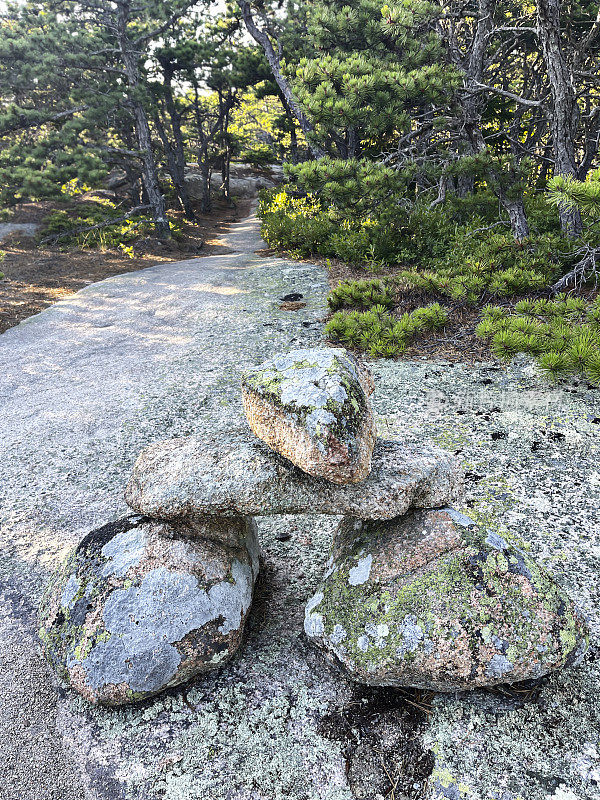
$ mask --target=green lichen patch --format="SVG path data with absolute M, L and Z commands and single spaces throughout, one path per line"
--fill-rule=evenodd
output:
M 537 677 L 581 659 L 587 647 L 587 626 L 563 591 L 520 547 L 452 510 L 418 512 L 387 523 L 359 523 L 353 520 L 342 521 L 336 537 L 332 566 L 306 610 L 305 630 L 332 658 L 341 662 L 357 680 L 374 685 L 413 686 L 444 691 L 473 688 Z

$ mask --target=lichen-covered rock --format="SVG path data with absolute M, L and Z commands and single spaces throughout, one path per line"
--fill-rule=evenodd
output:
M 245 412 L 252 431 L 270 447 L 312 476 L 324 478 L 337 484 L 359 483 L 369 474 L 376 435 L 376 427 L 368 396 L 373 390 L 372 376 L 345 350 L 340 348 L 294 350 L 274 357 L 245 373 L 242 379 L 242 397 Z
M 463 474 L 459 460 L 438 447 L 411 447 L 395 441 L 378 440 L 375 446 L 370 475 L 360 484 L 336 485 L 322 478 L 311 477 L 285 459 L 269 450 L 246 429 L 225 431 L 158 442 L 146 448 L 138 458 L 126 490 L 125 499 L 132 509 L 147 516 L 164 519 L 189 518 L 195 515 L 264 515 L 304 513 L 346 515 L 367 519 L 390 519 L 405 513 L 411 506 L 429 508 L 453 502 L 461 491 Z
M 52 579 L 41 602 L 39 635 L 47 658 L 59 675 L 89 702 L 115 706 L 150 696 L 223 664 L 239 647 L 259 566 L 259 552 L 254 521 L 248 518 L 235 523 L 246 532 L 243 539 L 232 545 L 190 537 L 191 529 L 131 516 L 96 530 L 84 538 Z
M 442 691 L 462 690 L 536 678 L 561 667 L 578 662 L 588 647 L 587 625 L 563 591 L 525 552 L 499 535 L 478 526 L 467 517 L 451 509 L 415 512 L 391 522 L 362 522 L 346 517 L 336 532 L 330 564 L 321 586 L 306 606 L 305 632 L 334 661 L 341 662 L 357 681 L 380 686 L 410 686 Z

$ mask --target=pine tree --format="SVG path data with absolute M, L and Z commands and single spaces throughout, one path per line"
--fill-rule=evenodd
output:
M 146 50 L 186 13 L 192 1 L 143 0 L 133 9 L 130 0 L 83 0 L 77 3 L 67 0 L 51 3 L 46 0 L 31 0 L 23 6 L 10 6 L 1 22 L 0 43 L 0 94 L 5 108 L 0 116 L 0 136 L 3 140 L 0 158 L 0 189 L 5 202 L 60 194 L 62 185 L 74 178 L 95 184 L 115 158 L 134 160 L 142 177 L 146 204 L 151 210 L 158 237 L 167 238 L 170 232 L 148 112 L 150 99 L 145 74 Z
M 456 74 L 444 67 L 441 61 L 440 42 L 433 27 L 439 11 L 433 4 L 419 0 L 391 6 L 368 0 L 353 0 L 343 6 L 327 0 L 314 5 L 307 16 L 307 33 L 315 51 L 313 56 L 302 58 L 294 69 L 294 90 L 313 127 L 313 134 L 330 155 L 321 161 L 301 164 L 290 171 L 303 189 L 318 192 L 326 203 L 355 212 L 380 203 L 384 198 L 414 190 L 414 182 L 435 167 L 436 138 L 443 120 L 442 107 L 448 101 L 456 81 Z M 426 165 L 421 156 L 428 154 L 432 162 Z

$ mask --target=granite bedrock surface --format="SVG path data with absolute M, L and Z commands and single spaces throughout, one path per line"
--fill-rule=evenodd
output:
M 346 764 L 344 742 L 328 737 L 322 720 L 356 702 L 356 690 L 307 643 L 302 632 L 304 607 L 324 573 L 335 518 L 316 517 L 260 519 L 259 530 L 265 561 L 241 650 L 225 669 L 137 707 L 116 710 L 90 709 L 84 700 L 52 688 L 51 677 L 35 647 L 35 605 L 51 570 L 88 531 L 127 512 L 121 493 L 137 454 L 151 441 L 236 425 L 243 418 L 238 381 L 243 369 L 287 348 L 320 344 L 327 285 L 320 267 L 252 256 L 258 244 L 254 222 L 237 226 L 227 243 L 235 252 L 112 278 L 83 291 L 0 337 L 0 394 L 3 419 L 0 516 L 3 542 L 0 696 L 0 797 L 4 800 L 70 800 L 77 797 L 193 800 L 197 798 L 351 800 L 357 793 L 355 776 L 368 768 L 358 757 Z M 529 550 L 588 615 L 593 634 L 592 647 L 581 666 L 556 673 L 523 698 L 487 692 L 437 696 L 423 735 L 434 756 L 432 775 L 413 789 L 415 798 L 463 800 L 583 800 L 600 798 L 600 766 L 597 638 L 600 627 L 598 573 L 600 554 L 599 392 L 583 385 L 550 388 L 523 362 L 505 370 L 484 363 L 473 368 L 442 363 L 378 361 L 372 365 L 377 388 L 372 400 L 381 437 L 402 436 L 411 444 L 432 442 L 465 459 L 468 487 L 460 509 L 500 531 L 513 531 L 527 542 Z M 291 290 L 303 293 L 308 307 L 297 312 L 281 312 L 279 298 Z

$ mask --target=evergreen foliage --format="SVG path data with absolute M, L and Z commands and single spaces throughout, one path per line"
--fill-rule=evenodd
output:
M 438 302 L 397 317 L 390 313 L 383 304 L 375 304 L 365 312 L 354 311 L 350 312 L 340 311 L 336 312 L 326 325 L 326 332 L 331 339 L 350 347 L 365 351 L 372 357 L 392 357 L 403 352 L 412 338 L 418 333 L 442 328 L 446 324 L 448 317 L 447 311 Z
M 585 181 L 577 180 L 571 176 L 556 176 L 549 181 L 547 195 L 549 202 L 556 207 L 565 207 L 569 209 L 575 208 L 588 217 L 594 219 L 600 218 L 600 168 L 588 175 Z
M 490 341 L 492 353 L 499 359 L 509 359 L 518 353 L 526 353 L 536 357 L 539 367 L 552 379 L 564 378 L 570 375 L 582 375 L 593 384 L 600 385 L 600 296 L 590 303 L 583 298 L 560 294 L 551 299 L 522 300 L 511 309 L 495 306 L 488 306 L 483 309 L 481 321 L 477 329 L 477 335 Z
M 366 308 L 378 305 L 390 308 L 395 305 L 395 299 L 393 293 L 383 280 L 359 280 L 357 281 L 343 281 L 334 289 L 330 293 L 328 297 L 328 303 L 331 310 L 335 311 L 341 308 L 351 307 Z

